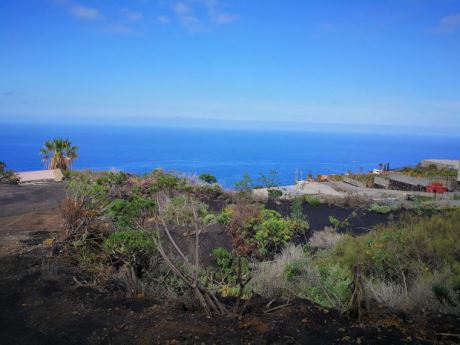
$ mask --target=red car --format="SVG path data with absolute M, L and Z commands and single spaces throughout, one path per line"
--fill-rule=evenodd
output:
M 444 193 L 448 191 L 447 188 L 444 187 L 442 183 L 433 183 L 426 187 L 426 192 L 434 193 L 438 193 L 440 194 Z

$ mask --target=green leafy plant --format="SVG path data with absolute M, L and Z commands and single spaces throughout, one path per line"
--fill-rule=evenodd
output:
M 258 181 L 262 187 L 264 187 L 270 189 L 279 185 L 279 175 L 277 171 L 275 170 L 270 170 L 268 174 L 266 176 L 264 173 L 260 173 L 259 176 Z
M 340 224 L 340 220 L 339 220 L 335 217 L 331 215 L 331 216 L 328 217 L 329 223 L 335 228 L 337 228 Z
M 234 185 L 236 190 L 242 193 L 250 193 L 252 189 L 252 180 L 251 176 L 247 173 L 246 172 L 243 176 L 243 178 L 235 183 L 235 185 Z
M 212 254 L 216 261 L 217 265 L 217 270 L 212 271 L 212 280 L 217 281 L 219 293 L 223 296 L 233 296 L 235 297 L 243 295 L 247 295 L 250 291 L 241 291 L 241 283 L 248 281 L 250 273 L 249 263 L 247 257 L 238 257 L 224 248 L 219 246 L 218 248 L 214 249 Z
M 131 230 L 122 230 L 114 232 L 107 237 L 102 244 L 102 248 L 106 253 L 128 265 L 132 268 L 135 268 L 135 266 L 146 267 L 151 256 L 155 255 L 157 251 L 153 234 L 140 230 L 129 229 Z
M 305 260 L 296 260 L 294 261 L 288 262 L 284 268 L 284 275 L 285 279 L 289 282 L 293 282 L 296 278 L 298 278 L 302 275 L 304 268 L 306 264 Z
M 121 227 L 131 227 L 135 226 L 137 221 L 141 225 L 143 225 L 146 218 L 153 210 L 155 206 L 154 201 L 148 198 L 144 197 L 140 195 L 134 195 L 131 200 L 120 199 L 116 199 L 111 202 L 108 206 L 106 212 L 109 217 L 118 225 Z
M 109 172 L 106 174 L 96 179 L 95 184 L 101 186 L 108 187 L 119 186 L 126 182 L 129 177 L 128 173 L 123 172 L 119 171 L 121 172 Z
M 160 173 L 156 178 L 156 179 L 155 183 L 151 185 L 149 189 L 153 193 L 160 191 L 168 191 L 168 192 L 174 189 L 179 189 L 181 180 L 180 178 L 171 174 L 164 173 Z
M 305 220 L 305 217 L 303 213 L 302 206 L 302 201 L 298 198 L 296 198 L 292 201 L 291 206 L 291 218 L 297 220 L 301 220 L 301 221 Z
M 198 212 L 198 217 L 203 220 L 208 214 L 208 207 L 207 205 L 196 200 L 188 197 L 183 194 L 181 194 L 170 199 L 170 201 L 166 205 L 163 214 L 164 219 L 168 224 L 172 224 L 182 226 L 193 224 L 194 219 L 193 212 L 192 203 L 194 203 Z
M 395 205 L 389 205 L 374 203 L 370 206 L 369 211 L 381 214 L 389 214 L 397 210 L 399 206 Z
M 203 173 L 199 175 L 199 179 L 204 182 L 210 184 L 218 183 L 217 182 L 217 180 L 215 176 L 211 174 L 207 173 Z
M 311 195 L 306 194 L 301 197 L 303 202 L 306 202 L 308 205 L 313 206 L 317 206 L 321 204 L 322 203 L 320 199 L 318 197 Z
M 282 190 L 276 189 L 269 189 L 268 192 L 268 197 L 271 199 L 276 199 L 280 198 L 283 194 Z

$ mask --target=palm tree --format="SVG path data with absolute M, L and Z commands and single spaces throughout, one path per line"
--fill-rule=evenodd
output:
M 68 139 L 55 139 L 46 141 L 43 146 L 40 150 L 40 155 L 42 156 L 42 160 L 45 164 L 46 169 L 61 169 L 66 170 L 71 168 L 71 164 L 77 157 L 77 153 L 78 147 L 73 145 Z

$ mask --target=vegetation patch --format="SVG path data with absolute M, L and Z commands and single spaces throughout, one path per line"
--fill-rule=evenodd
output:
M 415 177 L 453 177 L 457 176 L 457 170 L 455 169 L 443 168 L 439 169 L 434 163 L 428 167 L 423 167 L 419 166 L 415 167 L 406 167 L 399 170 L 401 172 L 408 175 Z
M 19 183 L 19 179 L 12 170 L 10 170 L 6 169 L 7 166 L 5 162 L 0 161 L 0 184 L 17 184 Z
M 399 208 L 399 206 L 398 205 L 394 205 L 382 204 L 374 203 L 369 207 L 369 211 L 377 213 L 386 215 L 398 210 Z

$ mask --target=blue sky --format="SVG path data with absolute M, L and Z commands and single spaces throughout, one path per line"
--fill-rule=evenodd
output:
M 275 128 L 281 123 L 291 123 L 295 127 L 309 127 L 309 123 L 342 125 L 423 127 L 429 130 L 450 132 L 460 130 L 460 1 L 448 0 L 337 1 L 251 0 L 134 0 L 130 1 L 82 0 L 0 0 L 0 121 L 114 123 L 191 124 L 196 123 L 250 126 L 260 123 L 271 124 Z

